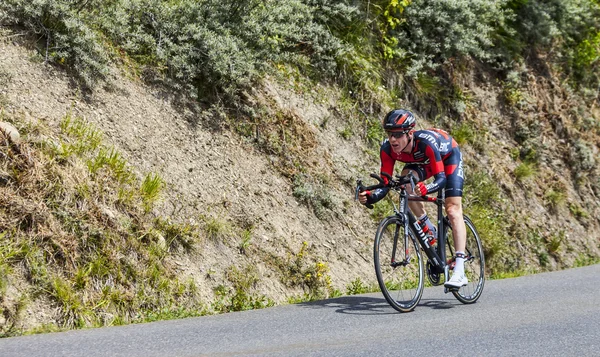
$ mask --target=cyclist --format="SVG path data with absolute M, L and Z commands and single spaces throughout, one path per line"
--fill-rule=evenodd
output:
M 455 265 L 452 276 L 445 284 L 445 287 L 457 289 L 469 283 L 464 273 L 464 263 L 466 243 L 466 229 L 463 218 L 462 205 L 462 193 L 464 181 L 464 174 L 462 160 L 462 155 L 455 140 L 446 132 L 439 129 L 415 130 L 416 119 L 412 112 L 402 109 L 396 109 L 389 112 L 381 123 L 389 138 L 383 142 L 380 150 L 381 166 L 380 172 L 393 176 L 394 165 L 396 161 L 405 163 L 401 175 L 412 174 L 418 182 L 414 188 L 413 194 L 424 195 L 443 189 L 445 190 L 445 209 L 450 221 L 453 231 L 455 254 Z M 423 202 L 409 201 L 409 207 L 418 219 L 426 234 L 436 236 L 435 227 L 427 216 Z M 363 204 L 374 204 L 386 196 L 390 189 L 384 188 L 371 191 L 365 191 L 359 194 L 359 201 Z M 435 179 L 427 185 L 422 182 L 431 177 Z

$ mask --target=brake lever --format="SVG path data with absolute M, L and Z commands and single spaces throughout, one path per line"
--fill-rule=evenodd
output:
M 359 194 L 361 192 L 364 190 L 364 187 L 362 183 L 362 180 L 357 180 L 357 185 L 355 191 L 355 200 L 358 200 Z
M 384 185 L 385 185 L 385 183 L 383 179 L 378 175 L 374 173 L 371 173 L 370 176 L 371 177 L 376 179 L 379 183 L 379 184 Z M 382 173 L 382 174 L 387 175 L 386 173 Z
M 394 181 L 393 180 L 392 176 L 385 172 L 381 172 L 382 175 L 388 179 L 388 182 Z M 384 183 L 383 180 L 380 180 L 381 183 Z
M 357 180 L 357 186 L 355 192 L 355 200 L 358 200 L 359 193 L 364 191 L 364 187 L 366 187 L 362 184 L 362 180 Z M 368 203 L 364 205 L 369 209 L 373 209 L 375 207 L 371 204 Z

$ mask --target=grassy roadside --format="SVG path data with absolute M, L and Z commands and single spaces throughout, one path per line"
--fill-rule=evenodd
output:
M 19 129 L 24 140 L 14 142 L 0 134 L 0 148 L 2 156 L 0 195 L 0 273 L 0 308 L 4 318 L 0 331 L 4 337 L 19 333 L 24 311 L 40 302 L 51 306 L 55 313 L 48 325 L 40 327 L 41 331 L 125 324 L 156 319 L 157 315 L 178 317 L 203 313 L 194 281 L 183 278 L 176 271 L 178 255 L 194 252 L 203 240 L 199 227 L 172 222 L 152 213 L 153 204 L 159 199 L 164 183 L 158 175 L 151 173 L 142 178 L 137 177 L 124 158 L 114 149 L 104 145 L 101 133 L 79 118 L 64 117 L 58 135 L 40 124 L 26 123 L 3 114 L 2 121 L 11 121 Z
M 328 264 L 315 258 L 311 247 L 304 242 L 300 251 L 289 253 L 287 257 L 271 256 L 252 245 L 252 227 L 238 227 L 220 219 L 200 214 L 199 224 L 175 222 L 154 212 L 154 206 L 160 199 L 166 184 L 158 174 L 150 173 L 140 177 L 117 150 L 104 144 L 103 134 L 81 118 L 66 115 L 55 129 L 35 120 L 30 122 L 2 113 L 0 121 L 9 122 L 19 130 L 22 139 L 16 142 L 0 132 L 0 154 L 3 158 L 0 177 L 0 337 L 83 328 L 118 325 L 260 308 L 274 305 L 273 301 L 254 291 L 260 278 L 255 266 L 250 263 L 227 267 L 222 281 L 214 289 L 214 299 L 203 301 L 198 290 L 200 282 L 194 275 L 181 272 L 181 261 L 197 259 L 206 244 L 230 241 L 239 242 L 239 250 L 248 261 L 264 259 L 277 271 L 283 284 L 305 293 L 288 298 L 291 303 L 342 295 L 333 289 Z M 32 328 L 26 317 L 33 312 L 46 316 Z

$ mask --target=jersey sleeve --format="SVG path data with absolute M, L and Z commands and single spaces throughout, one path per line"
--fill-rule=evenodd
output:
M 444 166 L 440 152 L 434 146 L 428 145 L 425 150 L 425 153 L 430 162 L 431 168 L 431 172 L 434 177 L 434 181 L 426 186 L 427 190 L 427 193 L 431 193 L 445 187 L 446 181 L 446 177 L 444 169 Z
M 390 155 L 388 151 L 386 150 L 385 145 L 388 144 L 389 147 L 389 143 L 387 143 L 383 145 L 382 146 L 380 152 L 381 165 L 380 172 L 381 173 L 385 173 L 393 177 L 393 173 L 395 162 L 395 161 Z M 388 183 L 388 179 L 382 175 L 381 175 L 383 180 L 386 184 Z

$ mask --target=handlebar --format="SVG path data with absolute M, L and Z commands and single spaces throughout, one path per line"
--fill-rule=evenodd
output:
M 355 200 L 358 200 L 358 194 L 365 191 L 369 191 L 381 188 L 390 188 L 395 189 L 399 188 L 403 189 L 404 184 L 405 185 L 410 183 L 414 190 L 415 183 L 416 184 L 414 176 L 412 174 L 408 174 L 404 176 L 396 175 L 396 179 L 392 178 L 392 176 L 384 172 L 381 173 L 388 181 L 387 185 L 382 177 L 373 173 L 369 175 L 378 181 L 378 184 L 369 186 L 364 186 L 361 180 L 357 180 L 357 185 L 355 193 Z M 372 210 L 373 206 L 374 205 L 368 204 L 365 205 Z

